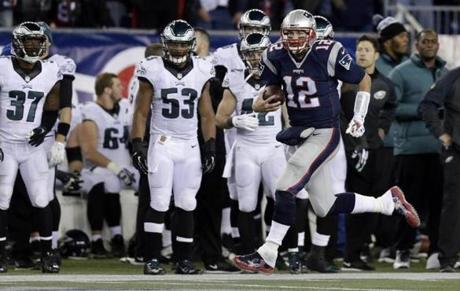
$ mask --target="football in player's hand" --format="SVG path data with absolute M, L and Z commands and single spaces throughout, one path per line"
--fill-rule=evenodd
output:
M 265 88 L 262 98 L 265 100 L 266 100 L 271 97 L 274 96 L 270 103 L 281 102 L 281 104 L 283 104 L 285 100 L 285 96 L 283 90 L 278 86 L 274 85 L 270 85 Z

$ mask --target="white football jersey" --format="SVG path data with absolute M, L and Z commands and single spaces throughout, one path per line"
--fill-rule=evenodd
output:
M 131 157 L 128 151 L 128 147 L 129 131 L 132 119 L 129 101 L 123 98 L 119 103 L 120 108 L 118 115 L 111 115 L 95 102 L 91 102 L 82 106 L 81 109 L 83 120 L 92 120 L 97 126 L 98 133 L 97 144 L 97 150 L 107 158 L 121 166 L 127 166 L 131 165 Z
M 31 131 L 40 125 L 46 97 L 57 82 L 62 79 L 62 75 L 56 63 L 52 61 L 40 61 L 41 66 L 41 70 L 39 74 L 32 78 L 26 75 L 21 75 L 15 69 L 13 65 L 12 57 L 0 57 L 0 92 L 0 141 L 19 142 L 26 142 Z
M 238 51 L 238 43 L 234 43 L 217 49 L 212 55 L 213 59 L 212 61 L 214 66 L 221 65 L 227 67 L 227 72 L 237 71 L 241 72 L 245 70 L 245 65 Z
M 235 97 L 237 102 L 234 114 L 237 115 L 252 113 L 253 112 L 252 107 L 253 101 L 264 87 L 257 83 L 250 80 L 246 81 L 244 72 L 239 72 L 236 71 L 227 73 L 222 86 L 225 88 L 229 88 Z M 270 112 L 256 113 L 259 120 L 259 126 L 253 131 L 237 128 L 237 140 L 241 140 L 246 142 L 259 144 L 276 143 L 276 134 L 281 131 L 282 127 L 281 118 L 281 109 L 277 110 L 278 111 Z
M 194 139 L 197 135 L 197 127 L 198 123 L 197 114 L 198 102 L 204 87 L 208 80 L 214 76 L 214 69 L 211 62 L 199 57 L 192 56 L 192 66 L 180 72 L 174 72 L 170 69 L 166 68 L 161 57 L 150 57 L 141 61 L 137 67 L 136 73 L 136 77 L 145 79 L 152 84 L 154 92 L 151 107 L 152 113 L 150 134 L 153 135 L 162 134 L 181 139 Z

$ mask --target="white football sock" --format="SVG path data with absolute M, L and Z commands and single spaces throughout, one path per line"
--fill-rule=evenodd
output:
M 278 254 L 278 249 L 279 245 L 271 241 L 266 241 L 257 251 L 259 254 L 269 266 L 274 267 L 275 267 L 276 261 Z
M 318 246 L 322 247 L 326 247 L 328 244 L 330 237 L 330 235 L 325 235 L 317 233 L 319 232 L 314 232 L 312 238 L 312 244 Z
M 231 228 L 230 217 L 231 208 L 229 207 L 222 209 L 221 229 L 221 235 L 224 234 L 231 234 L 232 230 Z

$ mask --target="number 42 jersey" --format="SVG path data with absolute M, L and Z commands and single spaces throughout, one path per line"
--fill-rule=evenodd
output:
M 40 125 L 46 97 L 57 82 L 62 79 L 62 75 L 57 64 L 52 61 L 38 61 L 31 74 L 27 75 L 17 66 L 13 58 L 9 56 L 0 58 L 0 141 L 6 141 L 15 143 L 26 142 L 29 134 L 32 130 Z
M 348 83 L 357 84 L 364 78 L 364 72 L 353 60 L 341 43 L 331 40 L 321 40 L 314 43 L 302 60 L 296 60 L 289 51 L 284 48 L 281 42 L 273 44 L 264 52 L 263 57 L 264 68 L 261 78 L 269 85 L 277 85 L 282 86 L 286 97 L 286 103 L 291 126 L 298 126 L 318 128 L 337 128 L 339 124 L 340 103 L 337 88 L 339 80 Z
M 167 65 L 161 57 L 150 57 L 140 62 L 137 67 L 136 76 L 141 79 L 147 80 L 153 87 L 154 92 L 153 101 L 151 107 L 152 111 L 151 126 L 151 135 L 162 134 L 181 139 L 189 140 L 196 138 L 198 122 L 197 115 L 197 110 L 199 99 L 207 81 L 214 76 L 214 71 L 213 66 L 210 61 L 199 57 L 192 56 L 189 64 L 183 69 L 179 71 Z

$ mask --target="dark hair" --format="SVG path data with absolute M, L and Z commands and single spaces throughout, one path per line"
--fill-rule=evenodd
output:
M 438 36 L 437 32 L 432 29 L 424 29 L 420 31 L 416 34 L 415 39 L 417 42 L 421 39 L 422 35 L 422 34 L 427 33 L 432 33 L 436 35 L 437 36 Z
M 367 35 L 363 35 L 357 40 L 356 44 L 358 45 L 360 42 L 367 41 L 371 43 L 376 51 L 379 52 L 380 50 L 380 45 L 378 40 L 374 37 Z
M 208 43 L 210 42 L 210 36 L 208 32 L 203 28 L 199 27 L 195 27 L 197 28 L 194 28 L 195 33 L 197 32 L 202 33 L 205 37 Z
M 105 88 L 110 88 L 113 84 L 113 79 L 119 77 L 115 74 L 111 73 L 102 73 L 96 77 L 95 86 L 95 91 L 97 96 L 99 96 L 103 94 Z
M 154 43 L 149 45 L 148 45 L 145 50 L 144 55 L 145 58 L 152 56 L 161 56 L 163 53 L 163 48 L 161 44 L 159 43 Z

